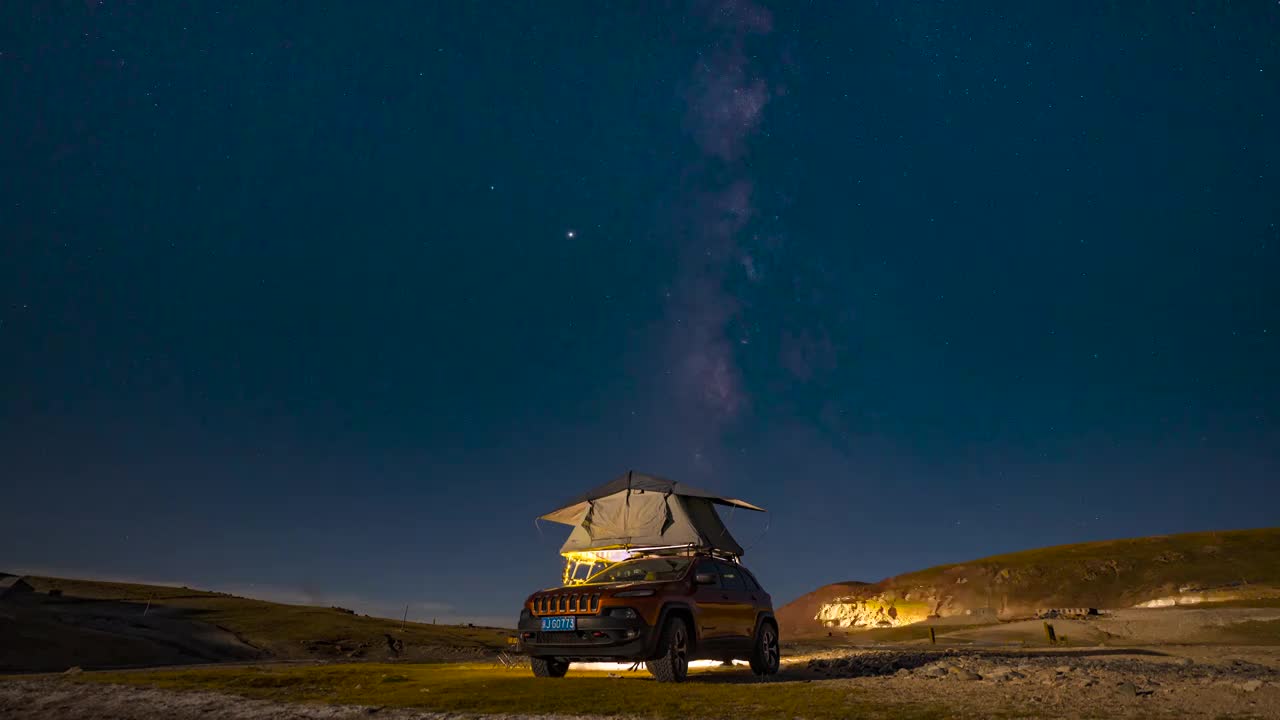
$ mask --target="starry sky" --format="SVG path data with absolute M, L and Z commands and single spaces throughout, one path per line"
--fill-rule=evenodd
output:
M 761 580 L 783 602 L 826 582 L 878 578 L 926 566 L 1049 544 L 1169 532 L 1276 525 L 1280 483 L 1280 9 L 1275 3 L 634 2 L 131 3 L 4 3 L 0 23 L 0 569 L 179 583 L 397 615 L 511 623 L 523 595 L 557 580 L 564 527 L 533 522 L 564 499 L 632 467 L 742 497 L 772 512 L 727 517 Z

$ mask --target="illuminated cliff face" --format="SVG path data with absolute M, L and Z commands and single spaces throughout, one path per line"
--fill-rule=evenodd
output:
M 894 627 L 924 621 L 930 616 L 931 607 L 929 603 L 874 596 L 866 599 L 856 598 L 841 598 L 821 606 L 815 619 L 826 627 L 855 628 Z
M 1204 589 L 1193 585 L 1179 587 L 1177 593 L 1158 597 L 1134 604 L 1133 607 L 1144 608 L 1152 608 L 1196 605 L 1207 602 L 1271 600 L 1280 597 L 1280 587 L 1261 585 L 1244 588 L 1221 589 L 1217 588 Z
M 930 618 L 965 618 L 975 624 L 1033 618 L 1042 609 L 1080 607 L 1106 609 L 1191 605 L 1217 601 L 1280 598 L 1280 527 L 1126 539 L 1035 549 L 903 574 L 872 583 L 848 581 L 825 586 L 778 610 L 788 631 L 798 635 L 839 628 L 851 630 L 899 626 Z

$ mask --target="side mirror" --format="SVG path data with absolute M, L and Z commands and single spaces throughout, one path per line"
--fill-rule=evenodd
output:
M 695 584 L 700 585 L 715 585 L 718 581 L 716 574 L 712 573 L 699 573 L 695 575 Z

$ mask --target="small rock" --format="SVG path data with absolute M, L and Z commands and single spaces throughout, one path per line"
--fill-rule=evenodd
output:
M 77 666 L 72 666 L 67 669 L 63 674 L 68 675 L 74 675 L 81 674 L 83 671 L 81 667 Z
M 1238 684 L 1237 688 L 1246 693 L 1251 693 L 1256 691 L 1261 688 L 1263 684 L 1261 680 L 1254 679 Z
M 1137 688 L 1133 683 L 1127 682 L 1122 682 L 1117 685 L 1117 692 L 1124 696 L 1137 696 Z
M 1005 682 L 1018 679 L 1024 679 L 1026 676 L 1022 673 L 1009 667 L 1002 666 L 998 666 L 983 673 L 983 678 L 998 682 Z
M 896 676 L 901 677 L 906 677 L 911 675 L 911 670 L 904 668 L 900 668 L 895 674 Z
M 1074 668 L 1067 666 L 1059 666 L 1055 668 L 1055 672 L 1060 675 L 1068 674 L 1072 672 Z
M 1178 662 L 1178 664 L 1184 667 L 1188 667 L 1194 665 L 1194 661 L 1190 658 L 1181 658 Z
M 961 668 L 956 668 L 951 674 L 952 677 L 958 680 L 967 681 L 974 681 L 981 680 L 982 676 L 977 673 Z

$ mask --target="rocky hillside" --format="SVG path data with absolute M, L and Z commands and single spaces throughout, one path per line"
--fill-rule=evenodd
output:
M 505 648 L 508 631 L 495 628 L 440 626 L 363 616 L 342 608 L 289 605 L 188 588 L 26 576 L 21 590 L 0 593 L 0 673 L 18 671 L 61 671 L 73 666 L 88 669 L 254 660 L 426 661 L 476 659 Z
M 1037 549 L 922 570 L 872 583 L 845 582 L 821 587 L 778 610 L 783 633 L 792 636 L 825 632 L 832 628 L 892 627 L 935 618 L 968 618 L 976 622 L 1031 617 L 1038 609 L 1075 607 L 1110 608 L 1169 605 L 1280 595 L 1280 527 L 1254 530 L 1195 533 L 1086 543 Z

